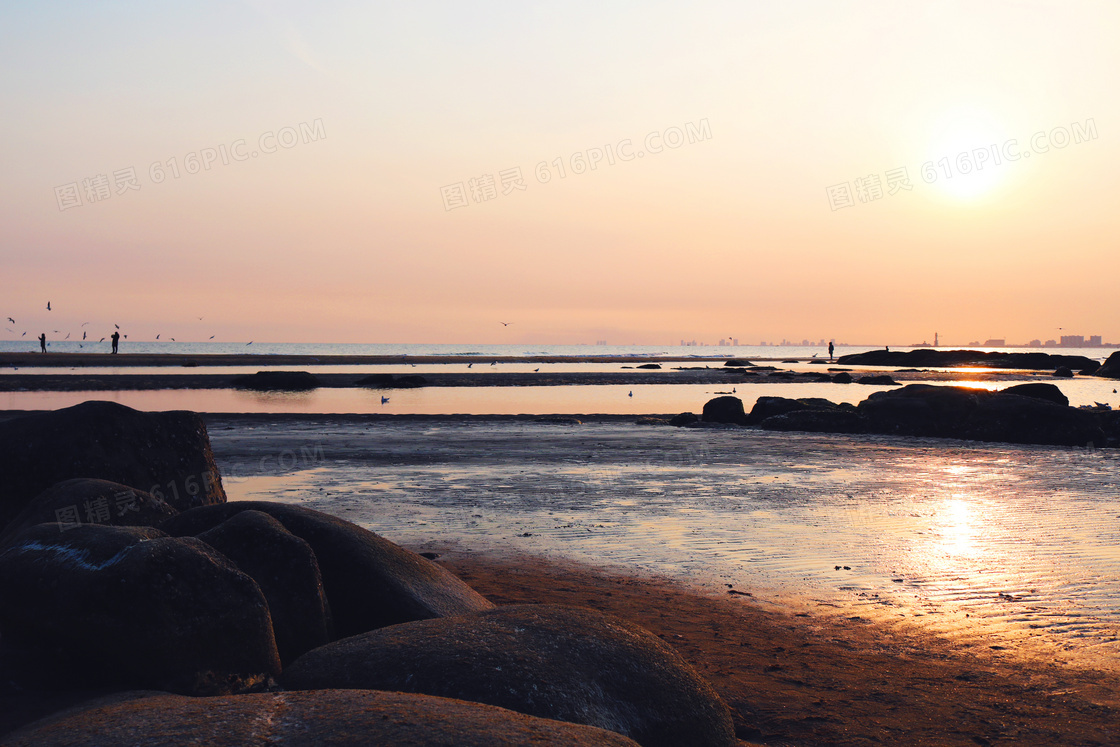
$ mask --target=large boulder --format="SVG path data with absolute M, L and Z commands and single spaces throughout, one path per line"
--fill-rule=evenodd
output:
M 156 526 L 178 512 L 164 501 L 144 491 L 106 480 L 75 478 L 54 484 L 34 498 L 0 533 L 0 546 L 8 539 L 37 524 L 54 522 L 69 527 L 85 524 L 124 526 Z
M 898 389 L 873 393 L 857 406 L 857 410 L 867 418 L 870 432 L 917 436 L 959 437 L 963 423 L 976 407 L 977 400 L 987 392 L 963 387 L 912 384 Z
M 177 747 L 188 744 L 215 747 L 259 747 L 282 744 L 291 747 L 365 747 L 369 745 L 412 745 L 420 747 L 519 747 L 523 745 L 570 745 L 574 747 L 633 747 L 635 743 L 621 735 L 591 727 L 532 717 L 492 706 L 414 694 L 353 690 L 324 690 L 312 692 L 278 692 L 199 698 L 162 694 L 99 700 L 35 722 L 5 738 L 5 747 L 101 747 L 105 745 L 143 745 L 147 747 Z
M 1094 375 L 1102 377 L 1117 379 L 1120 378 L 1120 351 L 1112 353 L 1104 363 L 1104 364 L 1095 370 Z
M 144 413 L 112 402 L 90 401 L 69 408 L 23 416 L 0 423 L 0 527 L 9 523 L 30 501 L 52 485 L 71 478 L 98 478 L 126 485 L 161 497 L 176 510 L 224 502 L 226 498 L 204 423 L 198 414 L 182 411 Z
M 35 526 L 12 539 L 0 553 L 0 633 L 7 667 L 35 686 L 55 688 L 114 686 L 157 689 L 194 694 L 226 693 L 260 685 L 280 670 L 267 603 L 256 583 L 211 547 L 196 538 L 174 539 L 153 528 L 84 525 L 65 530 L 55 523 Z
M 682 427 L 691 425 L 700 421 L 700 418 L 695 413 L 689 412 L 685 412 L 674 416 L 668 421 L 671 426 Z
M 330 611 L 316 557 L 308 543 L 287 531 L 281 523 L 267 514 L 257 511 L 242 511 L 209 531 L 200 534 L 196 537 L 216 549 L 256 582 L 267 600 L 277 647 L 282 663 L 287 664 L 307 651 L 327 643 L 333 638 Z
M 202 534 L 244 511 L 260 511 L 276 519 L 287 531 L 308 543 L 318 563 L 336 634 L 343 637 L 402 622 L 474 612 L 491 608 L 492 604 L 444 568 L 357 525 L 324 513 L 293 505 L 261 501 L 240 501 L 218 505 L 201 507 L 171 518 L 161 527 L 172 536 L 190 536 Z
M 1000 390 L 1000 394 L 1013 394 L 1048 401 L 1063 406 L 1069 406 L 1069 401 L 1065 394 L 1054 384 L 1037 382 L 1016 385 Z
M 702 421 L 708 423 L 721 423 L 742 425 L 746 424 L 746 416 L 743 405 L 742 400 L 737 397 L 727 395 L 714 398 L 705 403 L 702 413 Z
M 646 630 L 596 611 L 556 605 L 513 605 L 468 615 L 403 624 L 344 639 L 307 653 L 285 671 L 282 682 L 289 689 L 353 688 L 416 692 L 494 705 L 532 715 L 595 726 L 624 734 L 645 746 L 735 745 L 730 711 L 711 688 L 673 649 Z
M 303 371 L 259 371 L 253 374 L 239 376 L 233 379 L 233 387 L 262 391 L 307 391 L 315 389 L 321 386 L 320 380 L 313 374 Z

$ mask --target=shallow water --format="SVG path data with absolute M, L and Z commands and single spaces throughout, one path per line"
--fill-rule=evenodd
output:
M 425 425 L 385 422 L 354 427 L 344 438 L 332 438 L 330 423 L 272 430 L 265 424 L 211 427 L 211 439 L 231 497 L 295 501 L 354 521 L 411 546 L 459 541 L 476 550 L 514 546 L 525 551 L 671 576 L 717 589 L 750 590 L 757 600 L 809 604 L 844 615 L 916 625 L 955 637 L 1036 656 L 1055 653 L 1100 667 L 1115 667 L 1120 658 L 1120 512 L 1117 489 L 1120 454 L 1110 451 L 974 444 L 935 440 L 770 433 L 747 430 L 692 430 L 595 423 L 574 427 L 534 423 Z

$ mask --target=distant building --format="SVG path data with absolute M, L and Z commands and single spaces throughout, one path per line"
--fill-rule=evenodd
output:
M 1051 339 L 1049 340 L 1048 340 L 1044 343 L 1044 347 L 1057 347 L 1057 343 L 1055 340 Z
M 1005 338 L 993 338 L 985 341 L 984 344 L 985 347 L 1001 347 L 1005 346 Z
M 1033 339 L 1028 343 L 1028 347 L 1041 347 L 1042 345 L 1041 341 L 1038 339 Z
M 1101 335 L 1094 335 L 1089 337 L 1088 345 L 1091 347 L 1099 347 L 1103 344 Z

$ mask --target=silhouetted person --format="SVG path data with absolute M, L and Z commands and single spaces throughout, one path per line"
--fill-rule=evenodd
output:
M 38 339 L 39 339 L 42 354 L 46 352 L 46 337 L 45 333 L 41 333 Z
M 115 331 L 111 336 L 111 344 L 112 348 L 111 353 L 116 355 L 118 352 L 118 347 L 120 336 L 119 331 Z
M 831 362 L 834 356 L 834 344 L 831 340 L 828 345 L 828 350 L 830 361 Z

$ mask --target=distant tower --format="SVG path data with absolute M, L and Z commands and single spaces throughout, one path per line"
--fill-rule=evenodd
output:
M 938 334 L 939 333 L 935 332 L 934 344 L 934 348 L 939 346 Z

